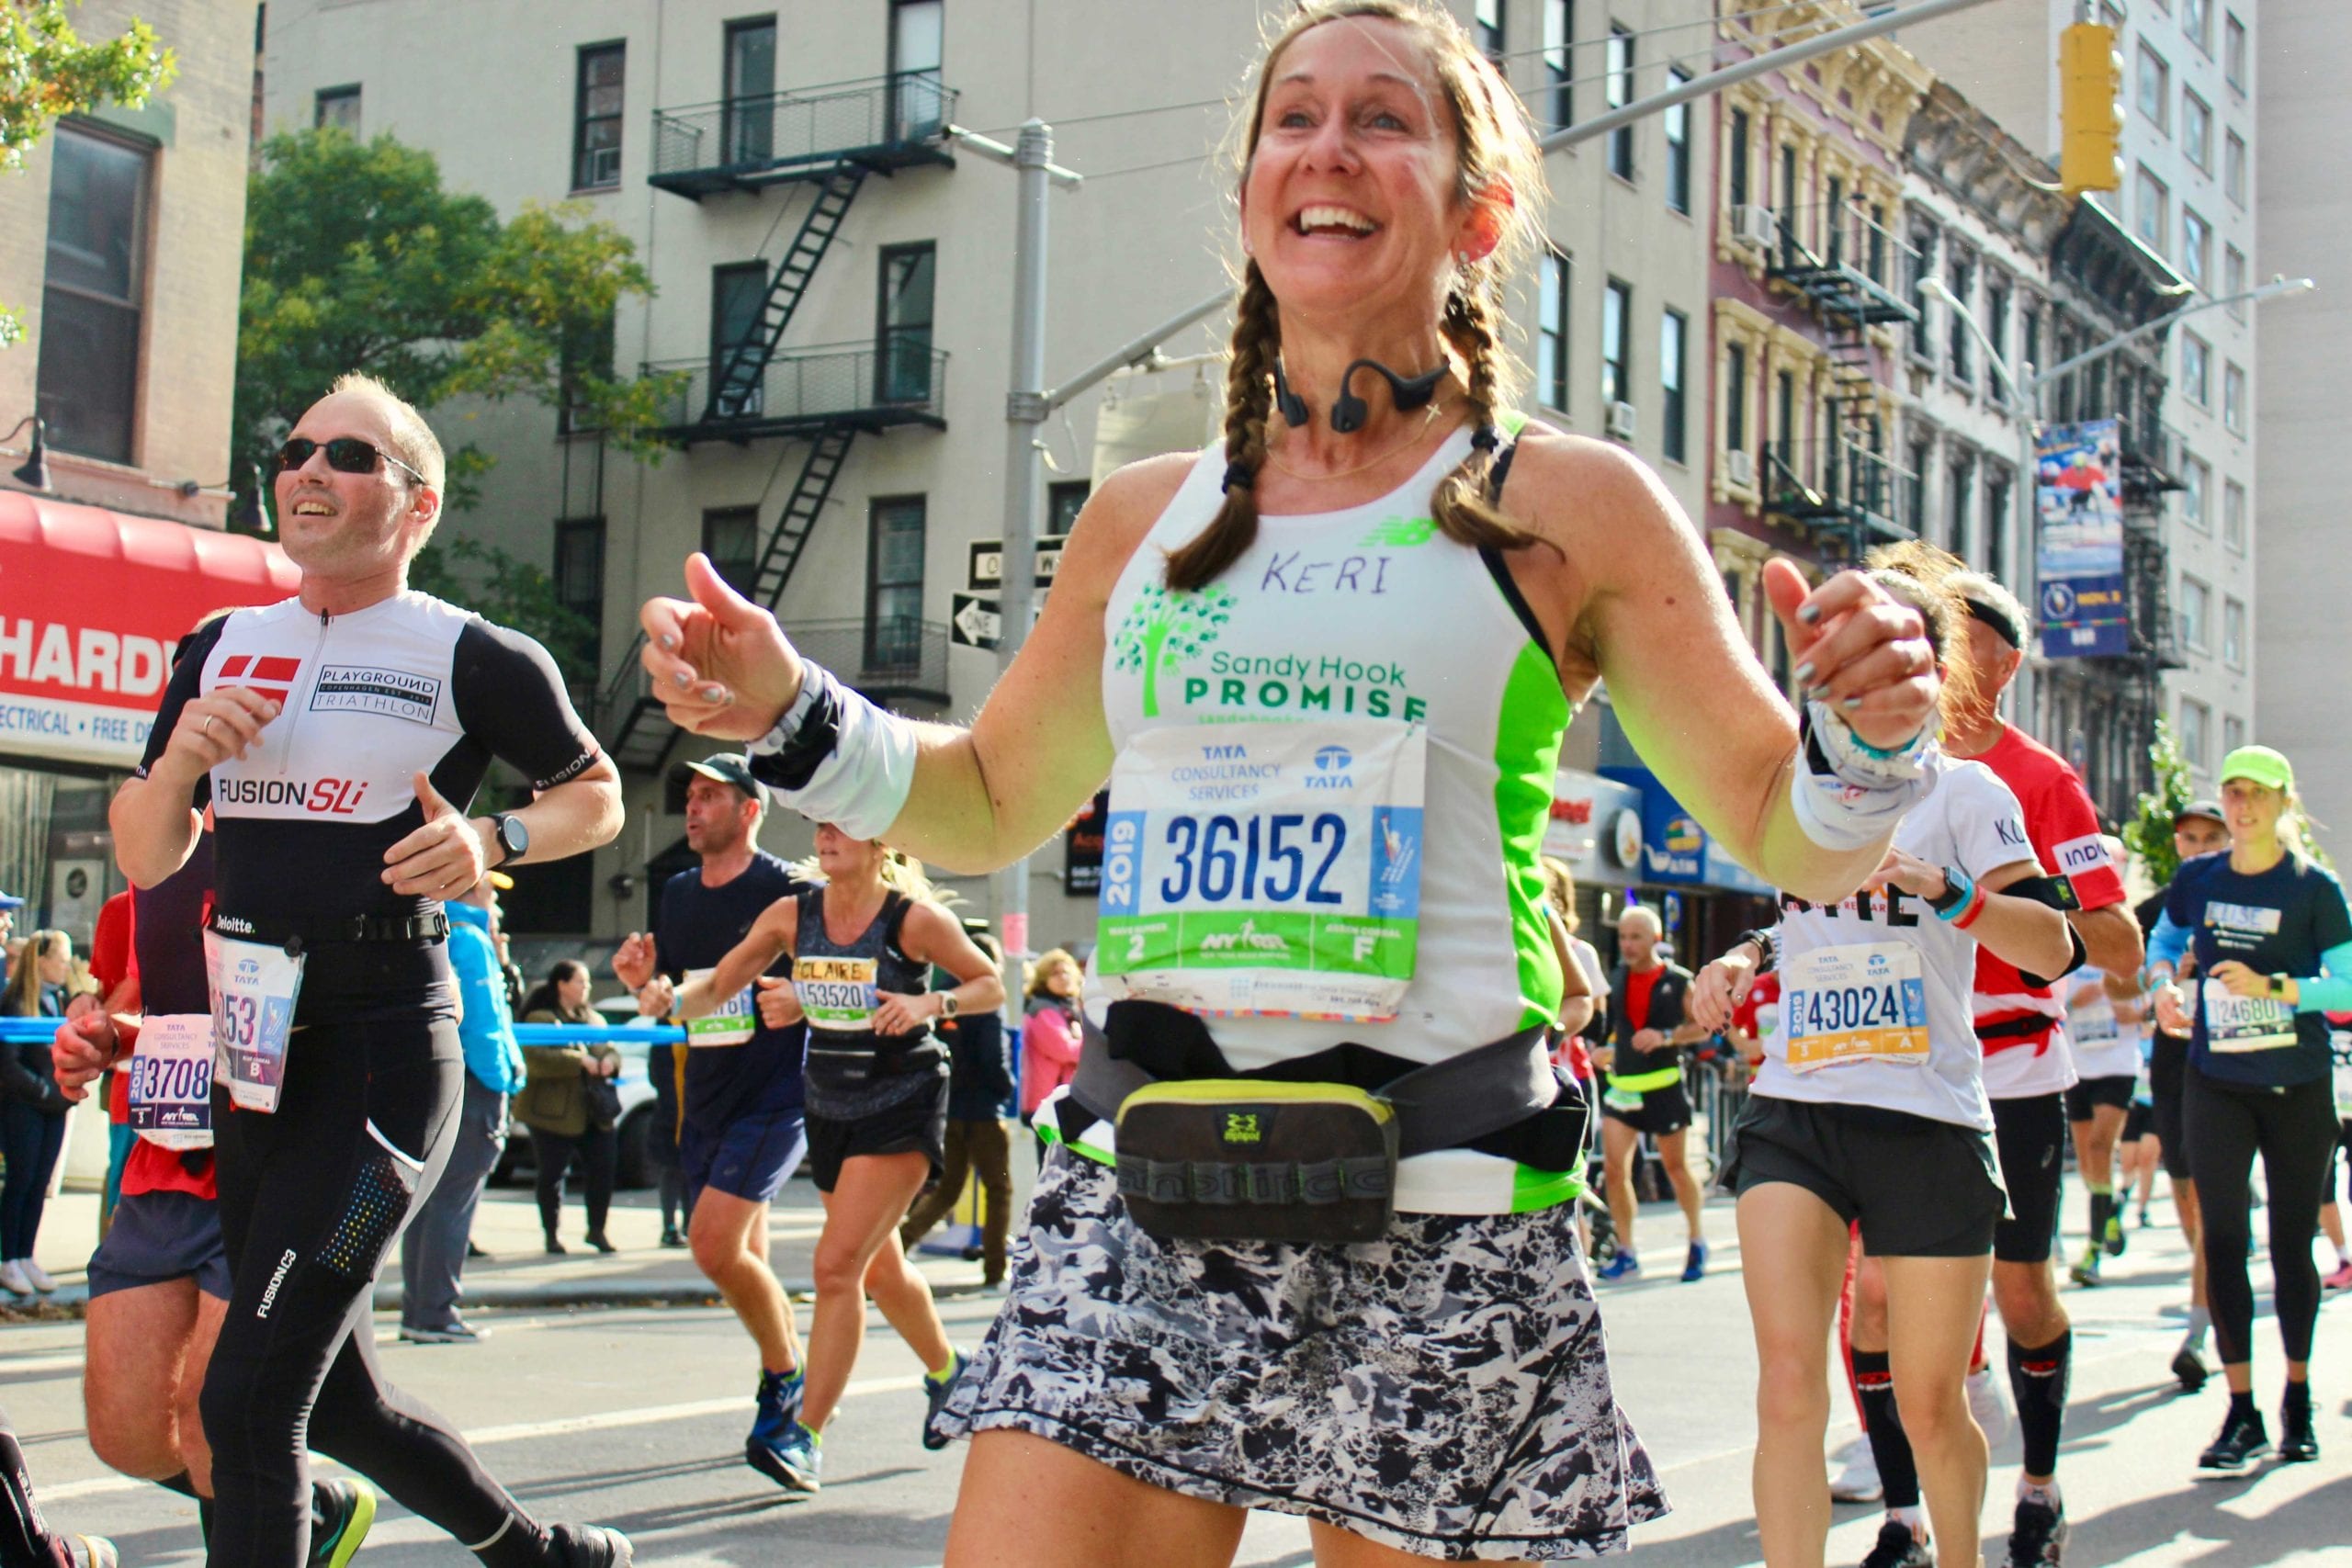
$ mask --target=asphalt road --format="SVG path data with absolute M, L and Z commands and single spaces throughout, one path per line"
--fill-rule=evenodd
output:
M 827 1488 L 817 1501 L 792 1504 L 740 1461 L 753 1374 L 747 1344 L 722 1308 L 638 1306 L 480 1310 L 494 1337 L 477 1347 L 421 1348 L 390 1343 L 392 1318 L 378 1319 L 390 1374 L 465 1428 L 492 1469 L 542 1515 L 617 1523 L 638 1540 L 640 1562 L 698 1565 L 811 1562 L 849 1568 L 910 1568 L 938 1562 L 961 1468 L 959 1453 L 922 1450 L 919 1368 L 876 1317 L 847 1404 L 827 1443 Z M 2075 1532 L 2070 1564 L 2192 1565 L 2352 1563 L 2352 1298 L 2328 1300 L 2317 1353 L 2324 1461 L 2217 1483 L 2193 1479 L 2194 1455 L 2219 1423 L 2219 1383 L 2196 1399 L 2178 1396 L 2164 1369 L 2177 1336 L 2184 1249 L 2169 1227 L 2140 1232 L 2098 1291 L 2067 1290 L 2078 1353 L 2063 1476 Z M 1633 1563 L 1711 1568 L 1757 1562 L 1748 1486 L 1754 1362 L 1729 1212 L 1711 1207 L 1718 1266 L 1704 1282 L 1679 1283 L 1679 1223 L 1669 1212 L 1645 1216 L 1643 1238 L 1653 1278 L 1604 1294 L 1621 1397 L 1664 1474 L 1676 1513 L 1639 1533 Z M 113 1534 L 131 1564 L 199 1562 L 193 1508 L 181 1498 L 105 1472 L 81 1438 L 79 1324 L 55 1321 L 0 1328 L 0 1393 L 25 1440 L 44 1503 L 60 1525 Z M 469 1561 L 447 1539 L 388 1504 L 362 1560 L 383 1567 Z M 1262 1515 L 1251 1523 L 1238 1561 L 1254 1568 L 1306 1563 L 1307 1531 L 1297 1520 Z M 2014 1436 L 1996 1451 L 1987 1541 L 1997 1554 L 2017 1467 Z M 1830 1561 L 1858 1562 L 1876 1529 L 1872 1509 L 1840 1509 Z M 983 1333 L 995 1301 L 968 1293 L 942 1302 L 953 1336 L 967 1343 Z M 2277 1402 L 2277 1340 L 2262 1324 L 2257 1383 L 2266 1407 Z M 946 1282 L 971 1271 L 953 1259 L 928 1265 Z M 1833 1444 L 1854 1435 L 1842 1393 Z M 814 1215 L 782 1214 L 785 1230 Z

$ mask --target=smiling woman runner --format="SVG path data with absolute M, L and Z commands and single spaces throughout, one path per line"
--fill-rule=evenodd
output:
M 1782 1003 L 1725 1162 L 1723 1182 L 1738 1195 L 1737 1222 L 1759 1363 L 1755 1499 L 1765 1559 L 1774 1568 L 1811 1568 L 1823 1562 L 1831 1502 L 1820 1458 L 1830 1397 L 1826 1353 L 1846 1272 L 1849 1225 L 1859 1221 L 1865 1248 L 1884 1265 L 1889 1300 L 1889 1349 L 1854 1358 L 1862 1400 L 1893 1399 L 1917 1453 L 1916 1469 L 1879 1453 L 1890 1513 L 1866 1568 L 1922 1568 L 1930 1562 L 1917 1513 L 1922 1490 L 1944 1561 L 1974 1564 L 1988 1455 L 1962 1389 L 2004 1205 L 1970 1001 L 1978 944 L 2028 971 L 2054 974 L 2072 958 L 2064 920 L 2057 908 L 2001 890 L 2039 879 L 2015 795 L 1988 768 L 1930 752 L 1934 791 L 1905 818 L 1884 863 L 1862 894 L 1821 905 L 1784 893 L 1777 942 Z M 1873 555 L 1879 584 L 1920 608 L 1939 650 L 1946 710 L 1964 703 L 1969 687 L 1963 610 L 1936 581 L 1959 562 L 1916 544 Z M 1702 1026 L 1722 1028 L 1758 943 L 1744 941 L 1693 987 L 1692 1015 Z
M 1650 1462 L 1618 1411 L 1574 1220 L 1586 1108 L 1561 1094 L 1543 1046 L 1562 987 L 1537 860 L 1562 737 L 1577 703 L 1606 674 L 1617 713 L 1664 784 L 1746 863 L 1810 899 L 1838 901 L 1876 870 L 1901 812 L 1924 792 L 1933 661 L 1917 615 L 1856 573 L 1808 589 L 1792 567 L 1769 567 L 1766 584 L 1816 701 L 1808 745 L 1742 637 L 1700 537 L 1651 475 L 1618 447 L 1527 426 L 1510 413 L 1503 299 L 1545 203 L 1527 114 L 1453 19 L 1430 6 L 1358 3 L 1300 8 L 1272 42 L 1238 141 L 1242 265 L 1221 444 L 1122 469 L 1088 503 L 1039 626 L 968 731 L 889 716 L 795 652 L 772 619 L 691 559 L 691 600 L 648 604 L 646 668 L 677 723 L 752 741 L 757 767 L 802 811 L 961 872 L 1005 865 L 1053 834 L 1109 775 L 1112 794 L 1093 990 L 1105 1036 L 1038 1122 L 1055 1135 L 1001 1315 L 933 1430 L 975 1438 L 945 1556 L 956 1568 L 1184 1568 L 1229 1561 L 1252 1506 L 1307 1516 L 1321 1562 L 1555 1559 L 1614 1551 L 1665 1506 Z

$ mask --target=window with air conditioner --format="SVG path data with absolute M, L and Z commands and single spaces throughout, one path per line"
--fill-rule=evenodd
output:
M 626 71 L 626 44 L 616 42 L 584 47 L 576 51 L 575 128 L 571 185 L 575 190 L 608 189 L 619 185 Z

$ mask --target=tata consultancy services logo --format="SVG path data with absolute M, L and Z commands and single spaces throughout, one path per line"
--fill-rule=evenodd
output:
M 1330 772 L 1345 772 L 1351 764 L 1352 753 L 1343 746 L 1333 744 L 1319 748 L 1314 755 L 1314 764 L 1318 771 Z
M 1223 626 L 1229 621 L 1235 596 L 1216 583 L 1196 591 L 1170 590 L 1158 583 L 1143 587 L 1112 637 L 1116 670 L 1139 671 L 1142 677 L 1142 716 L 1147 718 L 1160 716 L 1157 681 L 1164 662 L 1193 659 L 1216 639 Z

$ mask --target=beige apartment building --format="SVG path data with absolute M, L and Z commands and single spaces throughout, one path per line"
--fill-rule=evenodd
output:
M 627 775 L 631 825 L 621 842 L 518 895 L 538 931 L 606 936 L 643 923 L 649 887 L 684 854 L 670 769 L 694 750 L 647 708 L 631 671 L 636 605 L 650 592 L 676 590 L 683 557 L 704 548 L 817 656 L 872 695 L 918 714 L 967 716 L 993 683 L 997 656 L 950 638 L 980 543 L 1001 537 L 1015 195 L 1013 173 L 947 135 L 950 123 L 1009 143 L 1032 115 L 1053 124 L 1056 161 L 1085 180 L 1049 194 L 1047 384 L 1056 383 L 1224 286 L 1232 254 L 1231 169 L 1216 156 L 1261 35 L 1290 8 L 1280 0 L 857 0 L 763 11 L 696 0 L 272 0 L 262 59 L 266 130 L 334 122 L 432 151 L 451 187 L 481 193 L 509 215 L 526 202 L 571 200 L 630 236 L 658 290 L 616 321 L 616 360 L 680 375 L 667 459 L 641 465 L 537 408 L 443 410 L 497 458 L 479 508 L 451 524 L 549 569 L 567 600 L 600 624 L 603 678 L 583 706 Z M 1703 502 L 1704 350 L 1687 333 L 1706 310 L 1702 194 L 1711 188 L 1712 110 L 1704 105 L 1549 159 L 1548 256 L 1518 310 L 1531 412 L 1580 432 L 1623 440 L 1657 468 L 1694 516 Z M 1457 0 L 1457 9 L 1546 125 L 1600 112 L 1707 66 L 1709 0 Z M 1045 534 L 1061 532 L 1112 456 L 1203 444 L 1215 429 L 1223 314 L 1167 342 L 1170 369 L 1113 378 L 1047 423 Z M 1033 945 L 1090 936 L 1093 902 L 1064 888 L 1064 857 L 1051 846 L 1033 862 Z M 807 842 L 797 821 L 764 835 L 784 854 Z M 1597 716 L 1571 742 L 1570 758 L 1597 756 Z M 988 885 L 959 886 L 972 912 L 993 912 Z

